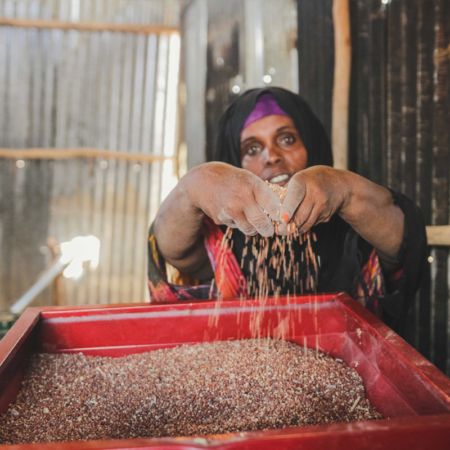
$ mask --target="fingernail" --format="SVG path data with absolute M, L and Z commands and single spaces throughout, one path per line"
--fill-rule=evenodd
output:
M 290 219 L 290 217 L 288 213 L 284 213 L 286 214 L 283 214 L 282 219 L 285 223 L 288 223 Z

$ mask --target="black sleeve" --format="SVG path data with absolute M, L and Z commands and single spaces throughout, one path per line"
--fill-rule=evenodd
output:
M 425 223 L 421 211 L 409 198 L 402 194 L 391 191 L 396 206 L 400 207 L 404 214 L 405 219 L 404 234 L 403 238 L 397 258 L 397 262 L 402 266 L 402 274 L 398 282 L 396 291 L 379 297 L 379 304 L 382 309 L 384 322 L 400 335 L 404 335 L 405 331 L 405 320 L 420 284 L 421 277 L 427 268 L 428 250 Z

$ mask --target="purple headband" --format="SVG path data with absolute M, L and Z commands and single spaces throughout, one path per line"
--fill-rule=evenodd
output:
M 255 121 L 270 115 L 282 115 L 291 117 L 286 113 L 279 107 L 275 98 L 271 93 L 267 93 L 260 96 L 253 110 L 245 122 L 242 130 Z

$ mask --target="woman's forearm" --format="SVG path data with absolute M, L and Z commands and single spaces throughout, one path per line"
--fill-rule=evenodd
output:
M 203 211 L 193 205 L 189 197 L 188 186 L 190 181 L 187 175 L 178 184 L 175 188 L 163 202 L 156 216 L 154 228 L 156 241 L 159 249 L 166 261 L 185 274 L 201 279 L 211 278 L 213 274 L 203 240 L 201 230 L 205 215 Z
M 387 189 L 351 172 L 345 171 L 340 171 L 342 176 L 350 188 L 343 204 L 339 211 L 340 216 L 355 229 L 358 234 L 374 246 L 385 270 L 389 272 L 399 268 L 397 257 L 404 236 L 404 215 L 401 209 L 394 204 L 391 192 Z

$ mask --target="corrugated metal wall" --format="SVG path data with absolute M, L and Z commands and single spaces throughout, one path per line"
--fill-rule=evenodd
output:
M 177 26 L 179 20 L 180 0 L 175 0 L 1 0 L 0 5 L 0 17 L 56 19 L 78 22 L 78 21 L 102 21 L 146 24 L 151 23 Z
M 385 4 L 380 0 L 350 0 L 352 36 L 352 71 L 349 128 L 351 169 L 372 180 L 406 194 L 421 207 L 428 225 L 449 225 L 450 172 L 450 2 L 446 0 L 391 0 Z M 450 375 L 450 273 L 450 254 L 447 248 L 432 247 L 431 252 L 430 274 L 424 274 L 423 285 L 411 313 L 408 340 L 425 356 L 446 373 Z M 298 0 L 299 22 L 300 93 L 309 99 L 319 116 L 327 123 L 331 108 L 331 97 L 316 100 L 323 89 L 328 93 L 332 88 L 332 78 L 317 84 L 311 82 L 311 72 L 332 66 L 334 56 L 326 52 L 334 29 L 330 26 L 332 1 L 312 2 Z M 301 15 L 311 14 L 318 17 L 313 29 L 302 22 Z M 316 49 L 313 55 L 300 49 L 307 47 Z M 318 29 L 327 30 L 326 35 L 317 37 Z
M 46 242 L 48 235 L 60 243 L 77 236 L 94 235 L 101 241 L 100 263 L 96 271 L 89 271 L 79 280 L 65 280 L 65 301 L 69 304 L 134 302 L 147 300 L 146 273 L 146 239 L 148 226 L 160 202 L 177 180 L 175 157 L 179 51 L 180 41 L 178 33 L 144 34 L 103 31 L 96 32 L 54 29 L 27 29 L 2 26 L 0 30 L 0 148 L 52 148 L 85 147 L 166 156 L 167 161 L 153 163 L 100 158 L 81 158 L 70 160 L 17 160 L 0 159 L 0 311 L 4 310 L 30 286 L 51 262 Z M 96 20 L 129 23 L 178 25 L 180 2 L 173 0 L 107 0 L 15 1 L 1 0 L 0 17 L 41 18 L 80 21 Z M 51 299 L 47 291 L 37 302 L 48 305 Z

